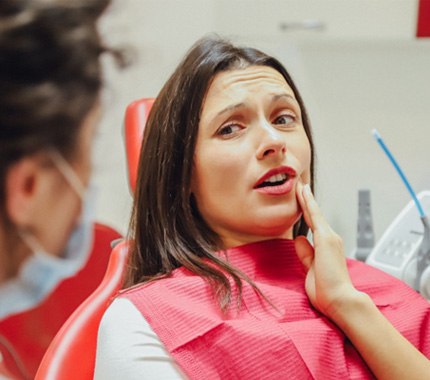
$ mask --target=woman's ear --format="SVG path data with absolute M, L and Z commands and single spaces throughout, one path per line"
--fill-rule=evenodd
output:
M 40 183 L 44 178 L 43 174 L 44 170 L 40 157 L 33 156 L 29 156 L 21 159 L 10 167 L 7 171 L 5 181 L 5 206 L 6 212 L 11 222 L 18 226 L 27 226 L 34 217 L 41 192 Z

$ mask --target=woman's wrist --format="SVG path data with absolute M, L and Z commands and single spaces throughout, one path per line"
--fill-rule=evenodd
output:
M 364 320 L 367 320 L 373 313 L 378 311 L 371 298 L 365 293 L 352 288 L 343 296 L 339 297 L 337 301 L 333 303 L 328 313 L 329 318 L 334 322 L 346 333 L 347 333 L 349 329 L 354 328 L 354 324 L 359 323 Z
M 343 332 L 349 339 L 369 366 L 376 378 L 383 380 L 406 379 L 422 379 L 424 373 L 430 373 L 430 361 L 421 353 L 404 337 L 397 331 L 378 309 L 371 298 L 365 293 L 359 291 L 355 289 L 340 300 L 331 310 L 331 315 L 327 315 Z

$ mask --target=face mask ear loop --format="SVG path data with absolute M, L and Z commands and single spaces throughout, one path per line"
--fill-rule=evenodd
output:
M 69 163 L 66 160 L 56 149 L 51 149 L 50 152 L 51 157 L 66 180 L 69 184 L 76 192 L 80 197 L 83 200 L 85 196 L 86 190 L 80 179 Z
M 38 241 L 31 233 L 21 230 L 19 230 L 18 233 L 22 240 L 33 253 L 34 254 L 37 252 L 45 252 L 45 250 Z

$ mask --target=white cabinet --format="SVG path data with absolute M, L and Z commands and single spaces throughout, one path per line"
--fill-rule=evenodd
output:
M 415 37 L 418 0 L 215 0 L 214 4 L 215 16 L 215 29 L 224 35 L 256 39 L 269 39 L 274 37 L 299 38 L 346 39 L 411 39 Z

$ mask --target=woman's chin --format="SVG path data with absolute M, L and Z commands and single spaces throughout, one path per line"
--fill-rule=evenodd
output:
M 281 231 L 287 229 L 292 229 L 297 222 L 299 221 L 302 214 L 300 210 L 296 208 L 295 210 L 287 210 L 290 212 L 278 213 L 274 213 L 263 215 L 262 216 L 259 224 L 264 228 L 271 230 L 276 230 Z
M 294 226 L 300 218 L 301 214 L 299 213 L 296 215 L 292 215 L 288 217 L 283 217 L 271 218 L 265 221 L 260 221 L 256 233 L 257 235 L 269 237 L 282 237 L 293 238 L 293 230 Z

